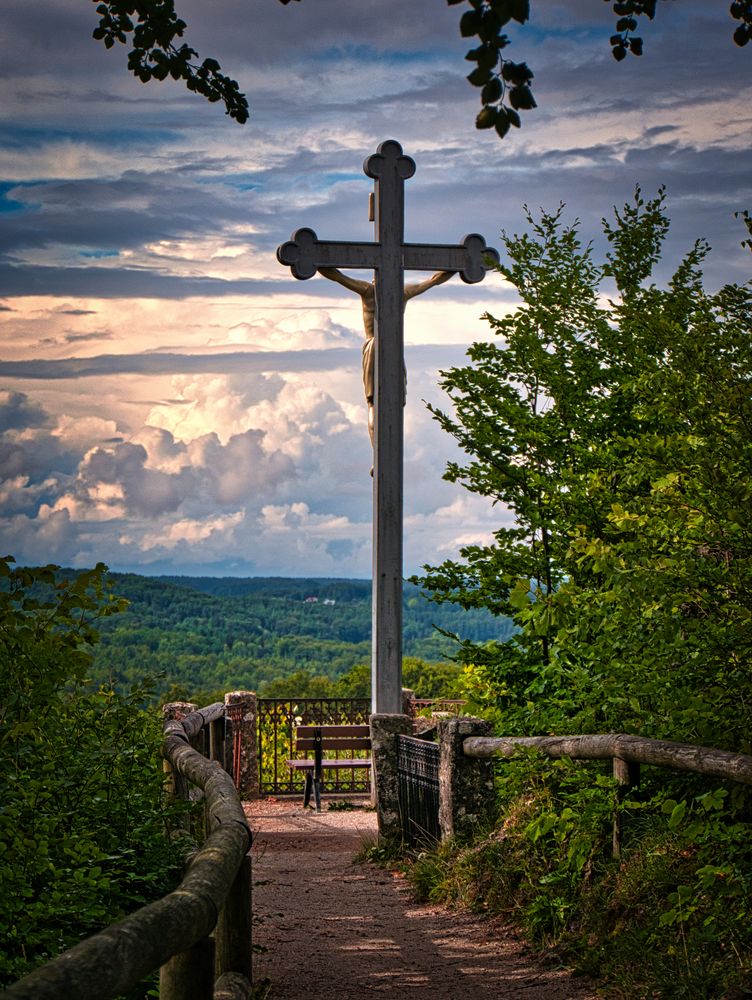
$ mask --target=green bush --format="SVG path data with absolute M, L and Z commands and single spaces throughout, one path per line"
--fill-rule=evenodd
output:
M 434 850 L 421 852 L 409 863 L 408 876 L 421 898 L 505 916 L 521 926 L 531 943 L 551 950 L 584 973 L 605 978 L 631 998 L 713 1000 L 748 996 L 752 976 L 752 849 L 741 790 L 699 790 L 703 784 L 692 777 L 671 778 L 666 772 L 652 774 L 623 801 L 619 801 L 613 779 L 604 772 L 604 765 L 542 758 L 533 755 L 499 765 L 499 818 L 492 828 L 469 843 L 444 842 Z M 612 821 L 620 810 L 624 831 L 621 857 L 611 857 Z
M 104 591 L 105 566 L 77 576 L 72 582 L 58 579 L 55 566 L 38 569 L 13 568 L 11 557 L 0 559 L 0 769 L 5 779 L 0 808 L 0 984 L 7 985 L 66 948 L 174 887 L 182 859 L 164 824 L 171 818 L 163 807 L 163 783 L 160 757 L 161 727 L 157 714 L 141 708 L 151 694 L 146 684 L 124 695 L 86 683 L 98 618 L 117 611 L 123 606 Z

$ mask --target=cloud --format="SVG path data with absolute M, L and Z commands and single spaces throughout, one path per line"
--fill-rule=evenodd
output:
M 142 551 L 151 552 L 179 547 L 186 549 L 201 543 L 204 551 L 208 548 L 218 549 L 220 554 L 225 554 L 228 547 L 234 544 L 235 530 L 242 520 L 243 514 L 239 511 L 234 513 L 199 520 L 183 519 L 170 523 L 163 532 L 148 532 L 137 539 L 132 539 L 126 534 L 120 539 L 124 543 L 135 543 Z M 209 542 L 210 546 L 203 544 Z
M 0 362 L 0 377 L 20 379 L 66 379 L 99 377 L 107 375 L 133 373 L 145 375 L 186 374 L 213 372 L 220 374 L 240 373 L 329 372 L 335 369 L 360 367 L 359 351 L 352 347 L 347 348 L 305 349 L 286 351 L 234 351 L 206 354 L 186 354 L 155 352 L 138 354 L 124 354 L 54 360 L 48 359 Z M 408 355 L 417 367 L 429 366 L 437 357 L 465 350 L 464 344 L 430 345 L 410 345 L 407 349 Z M 353 337 L 352 341 L 360 346 L 362 340 Z
M 24 393 L 4 390 L 0 390 L 0 434 L 8 430 L 44 426 L 48 421 L 48 416 L 42 407 L 29 401 L 28 396 Z
M 30 266 L 0 262 L 0 294 L 26 296 L 71 296 L 105 298 L 139 297 L 167 299 L 200 296 L 206 297 L 279 292 L 279 286 L 273 282 L 252 279 L 228 280 L 204 277 L 184 277 L 132 268 L 92 267 L 55 267 L 35 264 Z
M 340 347 L 361 347 L 363 336 L 356 335 L 348 328 L 335 322 L 328 311 L 321 309 L 302 309 L 276 322 L 265 316 L 250 322 L 237 323 L 228 330 L 226 344 L 244 345 L 265 351 L 279 349 L 287 351 L 314 350 L 325 350 Z

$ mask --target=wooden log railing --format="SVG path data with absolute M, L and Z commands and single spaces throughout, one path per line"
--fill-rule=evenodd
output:
M 478 759 L 507 758 L 517 755 L 521 749 L 533 749 L 553 758 L 604 760 L 611 759 L 620 797 L 639 782 L 639 765 L 652 765 L 752 785 L 752 756 L 728 751 L 671 741 L 653 739 L 626 734 L 598 734 L 574 736 L 504 737 L 471 736 L 462 741 L 465 756 Z M 622 839 L 621 812 L 617 811 L 614 821 L 613 836 L 613 855 L 620 857 Z
M 176 786 L 185 783 L 202 789 L 205 805 L 206 839 L 191 861 L 182 882 L 173 892 L 78 944 L 11 986 L 3 995 L 8 1000 L 110 1000 L 136 987 L 146 976 L 160 968 L 160 1000 L 249 1000 L 251 993 L 250 833 L 236 787 L 220 761 L 225 746 L 219 732 L 226 707 L 220 702 L 178 719 L 165 721 L 163 755 Z M 205 757 L 190 744 L 203 744 L 215 759 Z

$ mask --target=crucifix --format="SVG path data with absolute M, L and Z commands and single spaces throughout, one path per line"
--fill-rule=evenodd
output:
M 364 173 L 375 181 L 371 217 L 375 224 L 375 242 L 323 241 L 309 228 L 300 229 L 276 251 L 279 262 L 290 267 L 295 278 L 307 279 L 319 272 L 334 279 L 334 268 L 365 269 L 374 271 L 374 287 L 373 469 L 372 682 L 372 708 L 375 713 L 402 713 L 402 589 L 404 340 L 403 317 L 405 301 L 404 270 L 457 272 L 465 283 L 479 283 L 493 262 L 498 262 L 498 255 L 477 233 L 466 236 L 460 245 L 414 244 L 404 242 L 404 182 L 415 174 L 415 163 L 395 140 L 387 140 L 364 163 Z

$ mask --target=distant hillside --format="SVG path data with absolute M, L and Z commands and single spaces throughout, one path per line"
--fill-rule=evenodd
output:
M 134 574 L 109 573 L 113 592 L 131 602 L 128 611 L 102 622 L 102 641 L 96 653 L 95 675 L 126 687 L 148 672 L 161 674 L 160 691 L 176 688 L 211 691 L 239 688 L 255 689 L 301 670 L 334 679 L 370 658 L 371 581 L 332 579 L 171 577 L 146 577 Z M 507 638 L 511 633 L 511 622 L 480 611 L 466 612 L 454 606 L 431 604 L 414 585 L 404 585 L 404 653 L 434 663 L 451 657 L 455 643 L 440 635 L 433 626 L 478 641 Z

